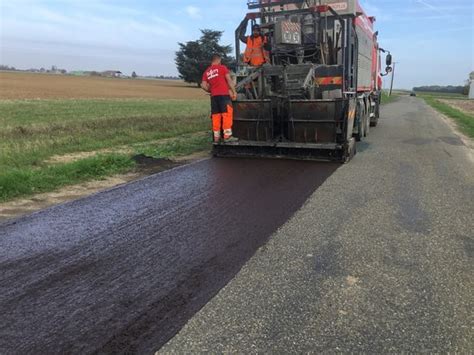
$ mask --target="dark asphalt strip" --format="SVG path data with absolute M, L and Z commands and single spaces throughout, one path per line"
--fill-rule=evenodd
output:
M 0 353 L 150 353 L 163 345 L 235 275 L 260 246 L 301 207 L 310 195 L 336 170 L 339 165 L 289 161 L 211 159 L 167 172 L 81 200 L 52 208 L 31 216 L 0 225 Z

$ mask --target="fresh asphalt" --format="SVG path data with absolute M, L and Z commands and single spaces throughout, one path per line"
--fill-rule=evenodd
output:
M 470 151 L 449 126 L 419 99 L 406 97 L 383 108 L 383 118 L 349 165 L 280 161 L 210 159 L 0 225 L 0 353 L 151 353 L 161 348 L 161 353 L 290 353 L 335 352 L 469 352 L 473 347 L 473 255 L 474 165 Z
M 309 162 L 211 159 L 170 171 L 81 200 L 53 208 L 0 226 L 0 354 L 51 353 L 152 353 L 178 332 L 187 321 L 233 278 L 260 246 L 304 204 L 307 199 L 340 165 L 336 164 L 316 164 Z

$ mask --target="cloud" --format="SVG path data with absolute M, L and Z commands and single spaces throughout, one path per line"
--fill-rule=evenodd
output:
M 438 8 L 427 2 L 423 0 L 416 0 L 416 2 L 423 5 L 428 8 L 437 12 L 439 12 Z
M 185 10 L 186 10 L 186 12 L 191 18 L 196 19 L 202 19 L 201 10 L 198 8 L 194 6 L 187 6 Z
M 95 45 L 113 45 L 120 46 L 132 44 L 136 47 L 154 47 L 158 43 L 167 47 L 173 46 L 177 42 L 184 39 L 185 32 L 179 25 L 166 19 L 136 9 L 129 11 L 123 7 L 110 5 L 107 12 L 101 11 L 103 5 L 99 2 L 89 3 L 66 2 L 60 7 L 53 7 L 50 3 L 40 2 L 28 4 L 21 0 L 16 6 L 4 7 L 4 13 L 2 17 L 2 36 L 4 40 L 15 38 L 15 40 L 44 42 L 51 41 L 70 44 Z

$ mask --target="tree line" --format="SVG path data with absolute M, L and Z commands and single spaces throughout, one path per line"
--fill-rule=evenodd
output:
M 423 92 L 444 93 L 459 94 L 468 95 L 469 93 L 469 87 L 468 85 L 462 86 L 454 86 L 450 85 L 446 86 L 433 85 L 431 86 L 425 86 L 415 87 L 413 90 L 417 92 Z

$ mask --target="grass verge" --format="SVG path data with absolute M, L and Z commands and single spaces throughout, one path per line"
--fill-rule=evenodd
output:
M 208 149 L 210 142 L 209 136 L 205 133 L 209 128 L 209 105 L 208 100 L 20 100 L 5 100 L 0 102 L 0 201 L 4 202 L 16 198 L 54 190 L 64 186 L 97 179 L 132 170 L 135 165 L 131 158 L 134 154 L 144 154 L 158 158 L 168 158 L 190 154 L 196 151 Z M 91 156 L 77 160 L 54 163 L 48 160 L 53 157 L 72 154 L 92 152 Z
M 397 95 L 393 94 L 390 97 L 387 92 L 383 91 L 382 93 L 382 97 L 381 102 L 383 104 L 387 104 L 393 102 L 397 99 Z
M 441 113 L 449 117 L 455 121 L 462 132 L 471 138 L 474 138 L 474 116 L 461 111 L 449 105 L 439 101 L 433 96 L 422 96 L 423 98 L 428 104 Z
M 94 179 L 98 179 L 115 174 L 122 173 L 133 168 L 135 164 L 129 156 L 110 154 L 108 155 L 101 155 L 69 163 L 43 167 L 38 169 L 29 168 L 17 169 L 12 169 L 6 172 L 0 173 L 0 202 L 4 202 L 16 198 L 54 190 L 61 187 Z
M 211 136 L 207 132 L 189 136 L 184 136 L 158 144 L 148 144 L 138 145 L 134 147 L 135 154 L 143 154 L 155 158 L 173 158 L 190 154 L 201 151 L 209 150 L 211 146 Z

